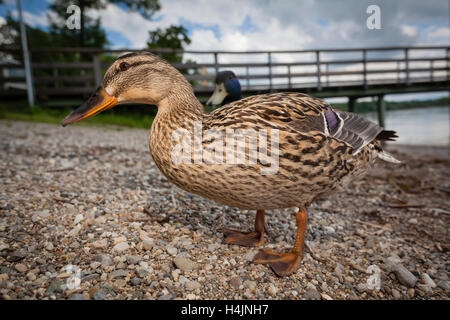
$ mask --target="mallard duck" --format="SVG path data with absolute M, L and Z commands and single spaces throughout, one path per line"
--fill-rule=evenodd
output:
M 267 230 L 264 219 L 264 210 L 297 207 L 297 233 L 294 245 L 289 252 L 279 253 L 261 249 L 252 260 L 256 263 L 268 264 L 278 276 L 290 275 L 298 269 L 302 258 L 309 206 L 317 197 L 326 195 L 351 179 L 363 173 L 378 159 L 398 163 L 393 156 L 382 150 L 381 140 L 393 140 L 396 136 L 394 131 L 387 131 L 376 124 L 355 114 L 332 109 L 325 101 L 300 93 L 274 93 L 251 96 L 223 106 L 207 114 L 194 94 L 192 87 L 182 74 L 162 58 L 148 52 L 136 52 L 120 56 L 107 70 L 101 85 L 84 104 L 61 121 L 63 126 L 80 121 L 121 103 L 142 103 L 158 106 L 157 114 L 152 124 L 149 139 L 150 152 L 156 165 L 169 180 L 182 189 L 232 207 L 257 211 L 254 231 L 248 232 L 226 229 L 220 229 L 225 235 L 225 243 L 247 246 L 261 246 L 264 242 L 264 234 Z M 241 136 L 249 138 L 253 132 L 258 132 L 257 140 L 249 140 L 247 144 L 231 143 L 223 150 L 217 147 L 228 138 L 229 132 L 245 132 Z M 215 152 L 214 154 L 209 148 L 217 141 Z M 257 142 L 259 153 L 251 153 Z
M 229 103 L 242 99 L 241 85 L 238 79 L 235 74 L 231 71 L 223 71 L 217 73 L 215 79 L 215 87 L 214 91 L 212 95 L 207 102 L 207 106 L 221 105 L 222 106 Z

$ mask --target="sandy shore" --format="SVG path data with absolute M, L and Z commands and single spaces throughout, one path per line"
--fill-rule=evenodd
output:
M 298 273 L 285 278 L 277 278 L 267 266 L 253 264 L 251 260 L 258 249 L 224 245 L 222 235 L 215 230 L 223 226 L 245 230 L 253 227 L 254 213 L 226 207 L 187 193 L 173 186 L 157 169 L 148 152 L 148 130 L 81 127 L 63 128 L 55 125 L 5 121 L 0 121 L 0 181 L 0 295 L 6 299 L 449 299 L 450 283 L 448 278 L 450 163 L 448 149 L 430 150 L 400 146 L 389 146 L 405 164 L 399 165 L 380 163 L 363 179 L 353 183 L 340 192 L 318 200 L 310 209 L 306 251 Z M 280 251 L 290 248 L 295 236 L 295 209 L 268 211 L 267 223 L 270 234 L 266 239 L 265 247 Z

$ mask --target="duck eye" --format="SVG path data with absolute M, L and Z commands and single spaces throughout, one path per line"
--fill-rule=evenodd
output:
M 119 67 L 121 71 L 125 71 L 128 70 L 128 69 L 130 65 L 128 63 L 124 62 L 122 62 L 119 66 Z

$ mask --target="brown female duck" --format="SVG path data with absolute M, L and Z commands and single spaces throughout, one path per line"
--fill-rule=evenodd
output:
M 101 85 L 85 104 L 64 119 L 61 124 L 67 125 L 87 118 L 121 103 L 142 103 L 156 105 L 158 110 L 150 131 L 150 151 L 155 163 L 166 177 L 180 188 L 230 206 L 257 211 L 254 231 L 250 232 L 223 229 L 227 243 L 249 246 L 263 245 L 266 229 L 264 221 L 264 210 L 293 207 L 299 208 L 296 218 L 298 228 L 295 244 L 289 253 L 277 253 L 261 249 L 253 262 L 269 264 L 276 274 L 282 276 L 290 274 L 297 270 L 302 257 L 307 220 L 307 209 L 317 196 L 325 195 L 370 167 L 377 158 L 392 162 L 399 162 L 382 150 L 380 140 L 391 140 L 396 135 L 355 114 L 334 110 L 322 100 L 299 93 L 277 93 L 252 96 L 226 105 L 208 114 L 204 113 L 202 105 L 196 98 L 188 81 L 171 65 L 157 56 L 146 52 L 126 54 L 118 58 L 108 69 Z M 230 132 L 238 134 L 228 140 Z

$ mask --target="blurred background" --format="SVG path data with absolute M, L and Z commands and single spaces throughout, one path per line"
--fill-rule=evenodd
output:
M 323 98 L 337 108 L 361 113 L 388 128 L 397 130 L 400 138 L 396 143 L 449 147 L 449 84 L 450 30 L 449 25 L 450 5 L 448 0 L 352 1 L 260 1 L 108 0 L 0 0 L 0 119 L 59 123 L 66 114 L 85 100 L 100 82 L 107 67 L 121 53 L 137 50 L 149 50 L 165 58 L 181 71 L 191 83 L 199 99 L 204 103 L 213 91 L 215 74 L 220 71 L 232 70 L 239 78 L 244 96 L 260 93 L 282 91 L 299 91 Z M 156 107 L 129 105 L 107 111 L 87 121 L 84 125 L 112 124 L 148 128 L 156 112 Z

